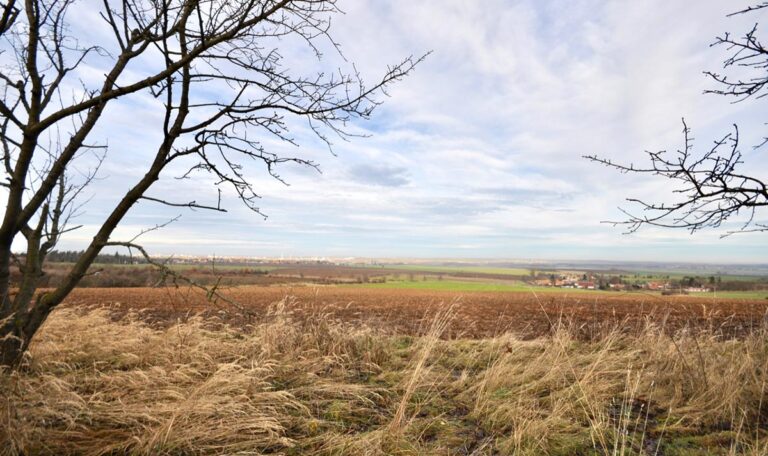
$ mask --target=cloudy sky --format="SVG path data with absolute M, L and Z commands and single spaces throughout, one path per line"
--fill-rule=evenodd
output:
M 172 209 L 145 202 L 135 207 L 113 238 L 121 239 L 180 214 L 179 221 L 142 239 L 154 253 L 278 256 L 324 256 L 585 259 L 738 262 L 764 262 L 768 255 L 767 234 L 745 234 L 719 240 L 720 231 L 694 233 L 646 228 L 631 235 L 600 221 L 620 219 L 625 197 L 663 198 L 669 195 L 668 183 L 649 177 L 622 175 L 582 159 L 582 155 L 595 154 L 626 162 L 642 163 L 644 150 L 675 149 L 681 146 L 681 120 L 684 116 L 701 148 L 729 131 L 731 124 L 738 121 L 744 141 L 745 171 L 767 177 L 766 150 L 748 147 L 765 134 L 764 100 L 735 104 L 702 91 L 713 86 L 701 71 L 719 69 L 726 50 L 709 47 L 715 36 L 727 31 L 742 32 L 761 17 L 725 17 L 743 2 L 663 0 L 630 1 L 450 0 L 340 0 L 344 15 L 334 18 L 332 33 L 344 51 L 346 62 L 329 52 L 320 64 L 305 50 L 288 41 L 281 50 L 287 61 L 312 73 L 315 67 L 355 66 L 371 81 L 404 56 L 433 52 L 412 75 L 393 87 L 371 121 L 354 123 L 352 130 L 370 137 L 335 142 L 334 155 L 300 128 L 294 132 L 301 148 L 270 142 L 273 152 L 301 156 L 319 162 L 322 173 L 290 165 L 278 170 L 289 186 L 253 170 L 266 221 L 225 195 L 226 214 Z M 80 221 L 86 227 L 69 235 L 60 248 L 83 248 L 108 210 L 142 171 L 157 144 L 156 122 L 160 113 L 138 97 L 112 107 L 93 140 L 109 142 L 109 154 Z M 217 193 L 206 180 L 178 181 L 170 173 L 149 192 L 150 196 L 184 195 L 185 199 L 215 203 Z M 98 41 L 97 17 L 81 10 L 72 15 L 74 28 Z M 102 74 L 97 62 L 81 71 L 84 79 Z

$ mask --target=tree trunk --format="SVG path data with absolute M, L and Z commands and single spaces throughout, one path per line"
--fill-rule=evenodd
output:
M 4 367 L 14 369 L 20 365 L 33 336 L 44 322 L 51 310 L 51 308 L 45 305 L 42 300 L 38 300 L 32 309 L 9 316 L 1 323 L 0 330 L 0 368 Z
M 24 351 L 26 350 L 23 335 L 16 324 L 15 318 L 11 317 L 10 321 L 5 323 L 0 330 L 1 339 L 0 340 L 0 366 L 13 369 L 17 367 L 23 358 Z

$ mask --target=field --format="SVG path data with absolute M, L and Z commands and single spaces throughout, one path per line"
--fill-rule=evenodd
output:
M 518 276 L 525 276 L 530 273 L 530 269 L 516 268 L 505 268 L 495 267 L 473 266 L 469 265 L 465 266 L 439 266 L 411 264 L 406 264 L 402 265 L 389 265 L 386 267 L 407 271 L 442 273 L 452 274 L 459 273 L 473 273 Z
M 529 291 L 532 289 L 539 291 L 561 291 L 558 289 L 550 289 L 542 287 L 532 287 L 522 282 L 516 281 L 496 281 L 478 280 L 472 281 L 467 279 L 461 280 L 451 279 L 437 280 L 425 276 L 420 280 L 389 280 L 383 283 L 374 283 L 365 285 L 369 288 L 388 289 L 425 290 L 444 291 L 459 292 L 492 291 Z
M 418 280 L 392 280 L 382 283 L 373 283 L 364 285 L 369 288 L 448 291 L 459 293 L 481 291 L 503 291 L 532 292 L 540 294 L 550 294 L 575 295 L 583 296 L 590 295 L 597 298 L 608 296 L 612 293 L 598 290 L 575 289 L 552 287 L 533 286 L 520 281 L 507 281 L 471 280 L 467 279 L 459 280 L 453 279 L 437 280 L 425 276 Z M 768 290 L 754 290 L 747 291 L 692 292 L 688 294 L 693 297 L 715 300 L 745 299 L 750 300 L 768 299 Z M 643 290 L 637 290 L 627 294 L 645 297 L 651 296 L 660 298 L 662 293 Z
M 538 300 L 529 294 L 477 293 L 454 302 L 451 293 L 334 288 L 294 288 L 293 295 L 279 299 L 286 290 L 249 287 L 230 291 L 255 312 L 249 319 L 227 308 L 211 309 L 203 297 L 180 289 L 82 289 L 53 314 L 33 344 L 23 370 L 0 375 L 0 454 L 126 454 L 149 455 L 216 454 L 344 455 L 646 455 L 768 455 L 768 413 L 764 405 L 768 365 L 768 333 L 763 322 L 764 302 L 733 301 L 708 306 L 688 296 L 656 303 L 615 296 L 604 300 Z
M 453 290 L 390 288 L 383 286 L 273 286 L 269 287 L 249 286 L 235 287 L 224 292 L 243 307 L 238 309 L 225 303 L 210 303 L 202 292 L 183 287 L 137 288 L 93 288 L 76 290 L 66 302 L 66 307 L 108 307 L 118 316 L 136 310 L 149 322 L 160 324 L 198 313 L 235 325 L 247 324 L 249 319 L 263 316 L 271 304 L 290 296 L 297 304 L 324 308 L 333 317 L 348 322 L 375 322 L 376 326 L 398 333 L 414 335 L 424 321 L 451 303 L 455 303 L 456 316 L 447 331 L 452 337 L 483 338 L 510 332 L 526 339 L 548 335 L 554 322 L 564 320 L 578 328 L 589 337 L 619 326 L 624 331 L 633 331 L 652 323 L 670 332 L 685 328 L 697 330 L 716 330 L 727 335 L 740 335 L 762 326 L 768 310 L 768 300 L 729 299 L 600 292 L 577 290 L 556 290 L 545 293 L 529 291 L 473 291 L 456 294 Z
M 459 276 L 384 268 L 273 267 L 268 274 L 235 267 L 222 268 L 220 291 L 235 302 L 212 301 L 200 290 L 166 281 L 155 287 L 79 288 L 55 311 L 34 341 L 22 370 L 0 373 L 0 454 L 101 454 L 460 455 L 753 455 L 768 456 L 768 319 L 768 302 L 761 293 L 662 296 L 653 294 L 530 287 L 517 281 L 497 278 L 498 271 Z M 211 277 L 197 267 L 179 268 L 201 281 Z M 125 268 L 117 277 L 146 270 Z M 263 285 L 237 285 L 254 279 Z

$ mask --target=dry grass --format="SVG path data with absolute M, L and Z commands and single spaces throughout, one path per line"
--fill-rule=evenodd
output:
M 768 333 L 759 330 L 740 340 L 722 340 L 714 334 L 679 334 L 673 339 L 651 325 L 640 335 L 610 331 L 597 341 L 584 342 L 573 336 L 579 330 L 557 322 L 550 337 L 524 342 L 509 334 L 482 340 L 444 340 L 439 337 L 450 321 L 452 310 L 437 315 L 421 338 L 383 333 L 379 329 L 335 321 L 324 309 L 281 302 L 262 320 L 243 332 L 193 317 L 163 330 L 148 327 L 134 314 L 114 323 L 104 309 L 83 313 L 68 308 L 55 311 L 34 343 L 24 371 L 0 374 L 0 454 L 415 454 L 609 454 L 613 455 L 734 454 L 768 455 L 768 415 L 765 397 L 768 374 Z

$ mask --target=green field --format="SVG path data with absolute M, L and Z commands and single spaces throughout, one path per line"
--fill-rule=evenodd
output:
M 529 269 L 513 268 L 501 268 L 477 266 L 438 266 L 409 264 L 384 266 L 389 269 L 400 269 L 406 271 L 444 273 L 448 274 L 455 273 L 468 273 L 491 274 L 518 276 L 531 274 Z
M 510 284 L 483 282 L 471 282 L 452 280 L 428 280 L 424 281 L 418 280 L 416 281 L 388 281 L 384 283 L 375 283 L 361 285 L 368 288 L 395 289 L 442 291 L 464 292 L 471 291 L 526 291 L 530 288 L 521 284 Z
M 382 283 L 354 284 L 342 286 L 388 289 L 423 290 L 432 291 L 469 292 L 523 292 L 550 293 L 583 293 L 604 294 L 628 293 L 624 292 L 547 287 L 531 286 L 520 282 L 508 283 L 480 282 L 456 280 L 392 280 Z M 714 293 L 691 293 L 690 296 L 705 297 L 715 299 L 768 299 L 768 291 L 726 291 Z M 650 295 L 661 296 L 660 292 L 650 292 L 645 290 L 637 293 Z
M 715 299 L 768 299 L 768 290 L 761 291 L 726 291 L 710 292 L 692 293 L 689 295 L 694 296 L 705 297 Z
M 455 280 L 429 280 L 399 281 L 395 280 L 382 283 L 356 284 L 343 286 L 349 286 L 386 289 L 397 289 L 464 292 L 529 292 L 533 291 L 539 293 L 609 293 L 605 291 L 546 287 L 530 286 L 521 282 L 513 283 L 477 282 Z

